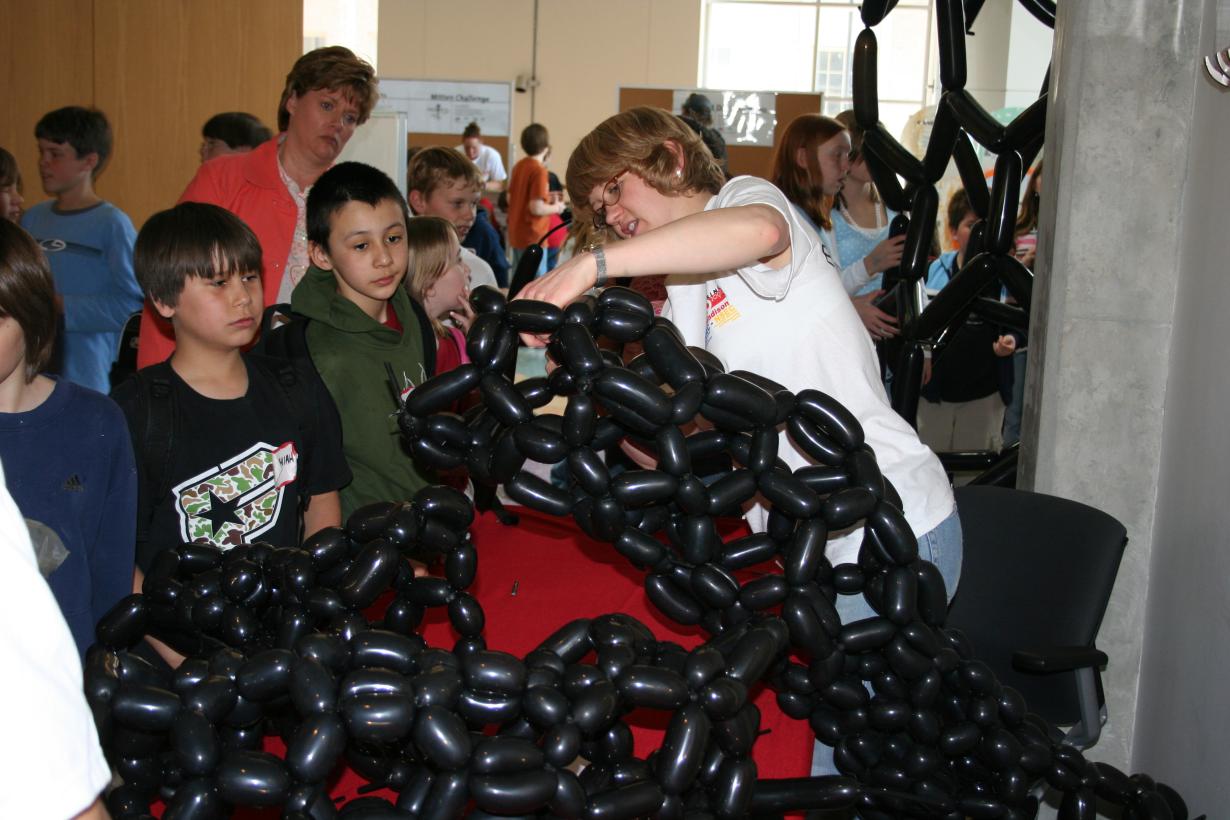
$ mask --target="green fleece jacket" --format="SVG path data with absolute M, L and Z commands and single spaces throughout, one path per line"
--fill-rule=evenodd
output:
M 313 362 L 334 400 L 341 420 L 344 454 L 353 474 L 353 481 L 340 491 L 343 522 L 359 507 L 372 502 L 409 500 L 417 490 L 429 483 L 428 477 L 415 466 L 401 439 L 396 419 L 397 405 L 385 366 L 391 365 L 402 394 L 426 380 L 422 335 L 407 292 L 399 287 L 390 303 L 404 329 L 400 333 L 371 319 L 353 303 L 338 294 L 334 274 L 312 266 L 292 292 L 292 310 L 309 318 L 305 338 Z

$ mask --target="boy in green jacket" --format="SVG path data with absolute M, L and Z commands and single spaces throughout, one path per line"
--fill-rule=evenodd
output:
M 376 501 L 407 500 L 429 482 L 402 445 L 397 423 L 398 402 L 387 374 L 391 366 L 402 398 L 428 377 L 420 320 L 402 283 L 409 264 L 406 240 L 407 206 L 394 183 L 383 172 L 362 163 L 346 162 L 327 170 L 312 187 L 307 202 L 307 229 L 311 267 L 292 293 L 292 310 L 307 317 L 306 340 L 311 359 L 337 405 L 341 421 L 344 453 L 354 480 L 340 492 L 343 521 L 360 506 Z

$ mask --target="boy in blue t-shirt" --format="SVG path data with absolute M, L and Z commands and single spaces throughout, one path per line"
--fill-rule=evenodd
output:
M 107 163 L 112 147 L 112 132 L 103 112 L 71 105 L 46 114 L 34 128 L 39 150 L 39 173 L 45 193 L 56 198 L 53 202 L 43 202 L 27 210 L 20 224 L 39 241 L 50 262 L 57 291 L 64 308 L 64 328 L 61 336 L 57 372 L 67 379 L 106 394 L 110 390 L 109 371 L 117 353 L 121 331 L 127 319 L 141 308 L 142 296 L 133 272 L 132 255 L 136 234 L 129 216 L 97 195 L 92 184 Z
M 937 451 L 998 449 L 1002 442 L 1000 436 L 1006 392 L 1011 389 L 1010 374 L 1001 360 L 1011 354 L 1015 341 L 1012 335 L 1001 335 L 1001 329 L 973 314 L 962 325 L 950 330 L 942 347 L 936 349 L 934 362 L 929 361 L 924 371 L 924 382 L 917 416 L 920 439 Z M 977 218 L 965 191 L 959 188 L 950 199 L 946 215 L 950 239 L 957 249 L 942 254 L 931 263 L 926 283 L 927 292 L 934 293 L 945 287 L 965 266 L 970 235 Z

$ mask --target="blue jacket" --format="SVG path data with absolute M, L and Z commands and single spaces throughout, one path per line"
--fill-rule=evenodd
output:
M 62 546 L 68 553 L 47 579 L 81 654 L 94 642 L 94 625 L 115 603 L 131 592 L 133 579 L 137 489 L 136 468 L 126 421 L 119 407 L 110 398 L 60 379 L 49 397 L 36 409 L 17 414 L 0 413 L 0 457 L 10 492 L 31 530 L 32 542 Z
M 497 230 L 488 220 L 485 210 L 480 207 L 474 222 L 461 244 L 471 250 L 490 265 L 500 287 L 507 287 L 509 265 Z

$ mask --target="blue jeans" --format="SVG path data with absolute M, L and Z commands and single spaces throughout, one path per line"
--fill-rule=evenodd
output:
M 934 564 L 940 571 L 945 583 L 948 600 L 952 600 L 959 582 L 963 554 L 961 524 L 956 509 L 933 529 L 918 538 L 919 557 Z M 838 595 L 835 604 L 842 624 L 878 616 L 862 594 L 854 595 Z M 832 748 L 817 740 L 814 747 L 811 776 L 839 774 L 834 762 Z
M 1026 376 L 1028 350 L 1014 352 L 1012 362 L 1013 374 L 1012 398 L 1006 409 L 1002 431 L 1003 445 L 1006 447 L 1019 441 L 1023 407 L 1023 400 L 1024 386 Z

